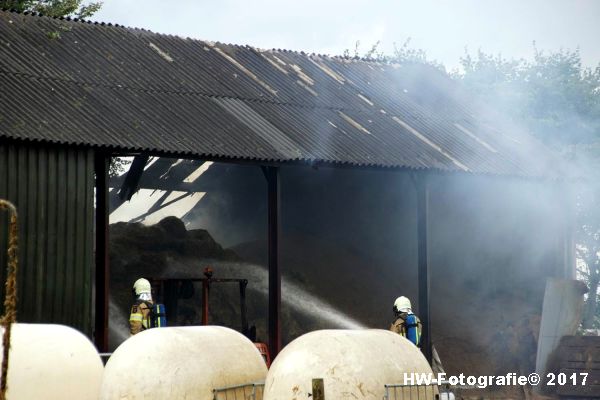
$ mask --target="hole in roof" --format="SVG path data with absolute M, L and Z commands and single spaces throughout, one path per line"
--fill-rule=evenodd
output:
M 299 80 L 297 80 L 296 83 L 301 86 L 314 96 L 317 97 L 318 95 L 319 94 L 303 82 Z
M 164 59 L 169 62 L 174 62 L 173 58 L 167 53 L 159 48 L 158 46 L 151 42 L 149 43 L 149 47 L 153 49 L 156 53 Z
M 347 115 L 340 111 L 337 113 L 347 122 L 354 127 L 360 131 L 365 133 L 371 135 L 371 132 L 369 131 L 359 123 Z
M 206 162 L 205 162 L 193 172 L 184 179 L 183 182 L 189 183 L 193 183 L 194 182 L 205 172 L 206 172 L 213 163 L 214 162 L 208 161 Z
M 274 96 L 277 96 L 277 91 L 269 86 L 268 84 L 260 79 L 256 75 L 235 59 L 224 51 L 218 47 L 214 46 L 213 45 L 213 49 L 224 58 L 235 66 L 253 80 L 265 89 Z
M 359 93 L 358 92 L 358 97 L 362 99 L 365 102 L 371 106 L 374 106 L 374 103 L 367 97 Z

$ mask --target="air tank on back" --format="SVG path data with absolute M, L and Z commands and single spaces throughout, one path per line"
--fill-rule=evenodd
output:
M 313 379 L 322 379 L 325 399 L 383 399 L 385 392 L 385 385 L 404 383 L 404 373 L 432 373 L 430 366 L 418 348 L 403 337 L 390 331 L 374 330 L 320 330 L 303 335 L 287 345 L 275 359 L 268 373 L 264 390 L 264 400 L 280 400 L 307 399 L 315 396 L 312 385 Z M 430 387 L 427 392 L 419 389 L 422 398 L 433 398 L 438 389 Z M 402 395 L 409 396 L 412 388 Z M 415 399 L 417 393 L 413 393 Z
M 61 325 L 16 323 L 12 325 L 7 380 L 7 400 L 29 400 L 33 399 L 56 400 L 62 400 L 69 398 L 80 400 L 98 400 L 103 370 L 103 363 L 93 344 L 82 334 L 74 329 Z M 2 357 L 2 344 L 0 339 L 0 360 Z M 0 327 L 0 336 L 4 330 Z
M 226 393 L 231 398 L 236 395 L 240 398 L 244 391 L 249 392 L 251 388 L 243 386 L 265 381 L 267 368 L 263 358 L 253 343 L 240 333 L 228 328 L 216 326 L 195 326 L 193 327 L 173 327 L 149 329 L 130 338 L 121 344 L 112 355 L 106 365 L 103 379 L 100 400 L 128 400 L 181 399 L 212 400 L 214 395 L 213 390 L 236 386 L 242 387 Z

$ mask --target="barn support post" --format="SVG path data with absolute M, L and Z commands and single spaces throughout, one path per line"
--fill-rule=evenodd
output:
M 201 325 L 208 326 L 209 314 L 209 303 L 210 281 L 210 276 L 208 276 L 202 280 L 202 304 Z
M 96 180 L 96 198 L 95 221 L 95 312 L 94 341 L 97 348 L 100 352 L 108 352 L 108 316 L 109 294 L 109 265 L 108 234 L 109 218 L 108 207 L 109 191 L 108 184 L 110 156 L 102 151 L 96 151 L 94 157 L 94 165 Z
M 268 320 L 269 348 L 272 359 L 278 354 L 282 347 L 281 332 L 281 272 L 279 262 L 279 255 L 280 229 L 281 224 L 280 217 L 280 172 L 278 167 L 262 167 L 267 181 L 268 191 L 268 265 L 269 315 Z
M 429 263 L 428 240 L 429 196 L 429 180 L 427 174 L 423 173 L 413 175 L 417 193 L 417 229 L 418 251 L 418 311 L 422 324 L 422 340 L 421 348 L 427 360 L 431 365 L 432 357 L 432 348 L 430 308 L 430 274 Z

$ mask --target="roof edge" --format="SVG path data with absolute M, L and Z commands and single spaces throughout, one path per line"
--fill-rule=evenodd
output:
M 365 63 L 376 66 L 398 66 L 418 64 L 437 70 L 433 66 L 423 63 L 410 63 L 404 64 L 396 62 L 380 60 L 374 58 L 326 54 L 311 52 L 306 52 L 302 50 L 296 50 L 276 48 L 263 48 L 247 44 L 226 43 L 219 41 L 214 41 L 175 34 L 170 34 L 153 31 L 145 28 L 124 25 L 116 23 L 106 22 L 67 16 L 63 17 L 49 16 L 38 12 L 30 11 L 21 11 L 11 8 L 0 8 L 0 12 L 4 12 L 36 18 L 45 18 L 87 25 L 92 25 L 122 29 L 129 31 L 138 32 L 166 37 L 175 38 L 232 47 L 251 49 L 260 53 L 267 52 L 276 52 L 296 54 L 300 56 L 348 62 L 358 62 Z

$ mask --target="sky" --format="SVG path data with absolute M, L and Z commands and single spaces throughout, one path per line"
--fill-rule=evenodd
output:
M 94 16 L 94 20 L 109 22 L 192 38 L 238 44 L 246 44 L 261 48 L 279 48 L 334 55 L 342 54 L 345 49 L 353 50 L 357 41 L 361 42 L 360 49 L 363 54 L 377 41 L 381 42 L 380 49 L 390 54 L 395 43 L 400 45 L 410 38 L 411 47 L 425 50 L 429 58 L 442 63 L 449 69 L 457 68 L 466 48 L 472 53 L 479 49 L 509 58 L 531 58 L 533 54 L 533 41 L 541 50 L 575 49 L 579 46 L 584 66 L 594 67 L 600 64 L 600 0 L 369 0 L 211 0 L 180 0 L 174 3 L 161 0 L 105 0 L 102 9 Z

